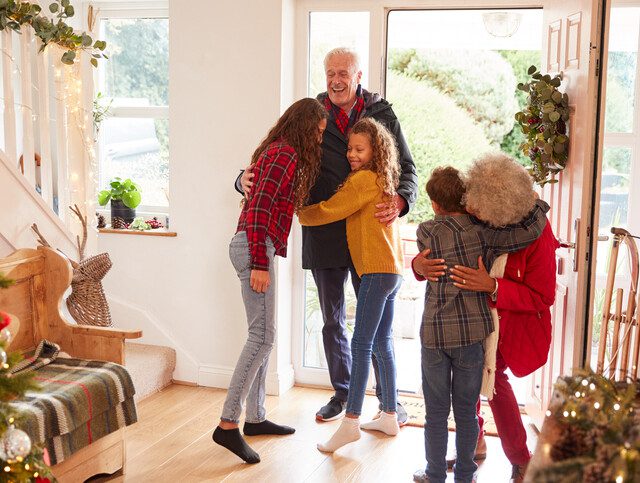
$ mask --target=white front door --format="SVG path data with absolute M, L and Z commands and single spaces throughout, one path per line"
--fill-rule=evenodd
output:
M 526 410 L 536 423 L 540 424 L 552 393 L 552 386 L 559 375 L 564 375 L 583 365 L 588 316 L 590 311 L 587 305 L 589 271 L 593 229 L 591 223 L 594 168 L 602 153 L 596 135 L 598 111 L 598 95 L 600 51 L 602 1 L 596 0 L 571 0 L 555 1 L 547 0 L 544 5 L 543 24 L 543 50 L 541 72 L 553 74 L 562 71 L 564 77 L 561 89 L 568 94 L 571 112 L 568 132 L 570 138 L 569 157 L 566 169 L 558 175 L 556 184 L 547 184 L 541 194 L 551 205 L 549 217 L 555 236 L 572 248 L 560 248 L 556 254 L 557 264 L 556 300 L 552 312 L 552 342 L 548 363 L 533 376 Z

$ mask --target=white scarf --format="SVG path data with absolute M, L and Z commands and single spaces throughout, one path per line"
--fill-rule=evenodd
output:
M 482 383 L 480 394 L 491 400 L 495 392 L 495 382 L 496 360 L 499 336 L 499 318 L 496 308 L 491 308 L 491 314 L 494 324 L 494 331 L 488 335 L 484 342 L 485 356 Z M 508 254 L 503 254 L 498 257 L 493 264 L 489 275 L 494 278 L 503 278 L 508 256 Z

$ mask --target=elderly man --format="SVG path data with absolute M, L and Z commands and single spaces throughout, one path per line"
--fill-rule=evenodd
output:
M 397 217 L 405 215 L 416 200 L 417 192 L 417 177 L 414 163 L 401 130 L 399 122 L 389 103 L 378 94 L 366 91 L 360 86 L 361 74 L 358 53 L 347 48 L 337 48 L 327 53 L 324 62 L 328 91 L 318 95 L 318 100 L 324 104 L 329 114 L 329 121 L 323 137 L 321 170 L 317 181 L 310 194 L 310 204 L 329 199 L 349 174 L 350 166 L 346 158 L 348 132 L 351 126 L 361 118 L 370 117 L 384 124 L 395 137 L 398 146 L 401 175 L 397 194 L 391 203 L 378 205 L 376 215 L 381 223 L 391 224 Z M 345 287 L 349 272 L 356 295 L 358 291 L 360 281 L 353 266 L 347 245 L 345 220 L 326 225 L 302 228 L 303 238 L 302 264 L 304 269 L 311 269 L 317 288 L 324 322 L 323 340 L 330 378 L 336 394 L 316 414 L 316 419 L 322 421 L 332 421 L 344 415 L 350 378 L 351 354 L 346 335 L 346 318 Z M 249 169 L 236 180 L 236 188 L 247 195 L 250 191 L 252 174 Z M 400 425 L 406 424 L 407 413 L 398 402 L 398 420 Z M 376 358 L 372 357 L 376 381 L 379 380 Z M 376 393 L 380 400 L 380 385 L 376 383 Z

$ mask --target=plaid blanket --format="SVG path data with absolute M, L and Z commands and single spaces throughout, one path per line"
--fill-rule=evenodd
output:
M 33 353 L 28 353 L 24 355 L 24 359 L 12 367 L 9 372 L 12 374 L 18 374 L 24 372 L 31 372 L 52 362 L 58 357 L 61 348 L 56 344 L 43 338 L 35 349 Z
M 16 425 L 27 432 L 33 441 L 43 444 L 48 450 L 52 465 L 59 463 L 92 442 L 123 427 L 133 424 L 137 421 L 136 409 L 133 400 L 135 390 L 130 376 L 124 367 L 108 362 L 59 357 L 35 371 L 34 378 L 41 386 L 41 392 L 28 392 L 25 398 L 11 403 L 22 415 Z

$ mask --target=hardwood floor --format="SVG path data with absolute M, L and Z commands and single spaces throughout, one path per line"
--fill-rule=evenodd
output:
M 234 455 L 211 441 L 211 434 L 218 421 L 226 391 L 208 388 L 174 385 L 142 401 L 138 406 L 139 422 L 126 430 L 127 462 L 125 474 L 94 477 L 90 482 L 220 482 L 357 482 L 411 482 L 413 472 L 424 466 L 423 429 L 415 427 L 404 427 L 396 438 L 364 431 L 361 440 L 344 447 L 332 455 L 321 454 L 316 448 L 316 443 L 328 439 L 340 422 L 318 423 L 314 420 L 315 411 L 329 399 L 331 393 L 326 390 L 295 387 L 281 397 L 267 397 L 268 419 L 295 427 L 296 434 L 283 437 L 268 436 L 247 437 L 248 442 L 261 456 L 261 464 L 247 465 Z M 478 470 L 478 483 L 508 482 L 512 469 L 503 453 L 498 438 L 488 436 L 488 457 Z M 363 412 L 365 421 L 376 412 L 377 399 L 367 395 Z M 528 428 L 530 449 L 535 447 L 535 433 Z M 449 445 L 453 444 L 454 433 L 450 432 Z M 446 480 L 453 482 L 453 473 Z

